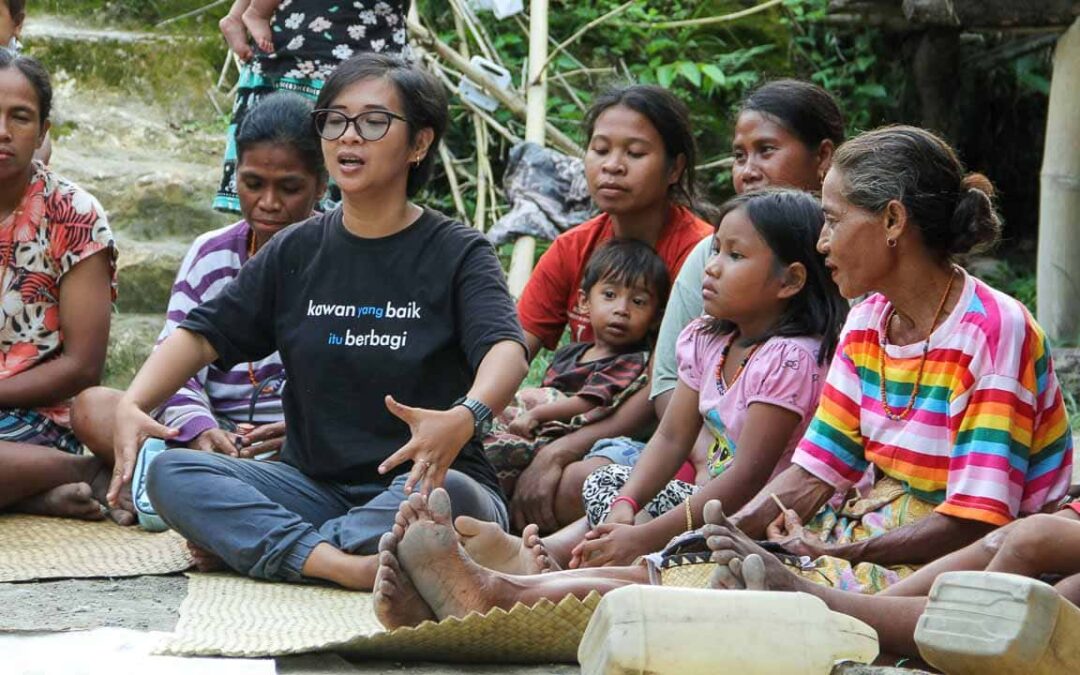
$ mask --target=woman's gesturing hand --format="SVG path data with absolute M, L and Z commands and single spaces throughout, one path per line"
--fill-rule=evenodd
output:
M 474 433 L 474 418 L 472 413 L 462 406 L 455 406 L 448 410 L 441 411 L 410 407 L 399 403 L 389 395 L 384 398 L 388 411 L 409 425 L 411 437 L 408 443 L 385 460 L 379 467 L 378 472 L 383 475 L 407 460 L 411 460 L 414 464 L 404 487 L 405 493 L 409 495 L 418 484 L 423 494 L 428 494 L 432 489 L 442 486 L 451 464 Z
M 146 439 L 152 437 L 167 439 L 175 437 L 180 431 L 161 424 L 139 408 L 135 403 L 122 398 L 116 412 L 114 434 L 115 459 L 112 478 L 107 495 L 108 504 L 114 508 L 119 506 L 118 500 L 121 489 L 130 482 L 139 450 Z

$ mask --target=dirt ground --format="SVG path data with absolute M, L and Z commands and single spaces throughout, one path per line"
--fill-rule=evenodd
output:
M 13 654 L 26 647 L 26 641 L 36 635 L 61 631 L 80 631 L 106 627 L 124 628 L 140 631 L 172 631 L 178 619 L 178 609 L 187 591 L 187 579 L 181 575 L 112 579 L 89 579 L 0 584 L 0 664 L 5 662 L 5 654 Z M 286 675 L 314 675 L 318 673 L 344 673 L 356 675 L 395 675 L 406 672 L 415 675 L 449 675 L 459 673 L 471 675 L 569 675 L 581 672 L 577 666 L 557 664 L 535 666 L 370 662 L 350 662 L 335 654 L 312 654 L 276 659 L 277 672 Z M 834 675 L 918 675 L 918 671 L 876 667 L 843 666 L 834 670 Z
M 180 575 L 167 576 L 149 576 L 121 579 L 89 579 L 0 584 L 0 665 L 7 650 L 18 650 L 26 644 L 22 641 L 32 634 L 111 627 L 126 628 L 141 631 L 172 631 L 178 619 L 178 610 L 187 590 L 187 579 Z M 276 659 L 278 672 L 284 675 L 305 675 L 319 673 L 348 673 L 356 675 L 388 675 L 406 672 L 417 675 L 448 675 L 452 673 L 467 673 L 475 675 L 567 675 L 580 672 L 576 666 L 550 664 L 541 666 L 498 666 L 376 662 L 351 663 L 334 654 L 314 654 Z

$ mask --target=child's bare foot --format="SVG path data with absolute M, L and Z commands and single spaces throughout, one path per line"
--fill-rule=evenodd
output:
M 426 620 L 436 620 L 435 615 L 420 595 L 407 574 L 401 569 L 396 556 L 400 528 L 394 527 L 395 531 L 384 534 L 380 540 L 378 549 L 379 566 L 373 587 L 375 614 L 384 627 L 392 629 L 404 626 L 415 626 Z
M 784 591 L 795 591 L 810 583 L 789 570 L 774 556 L 768 553 L 727 519 L 718 500 L 712 500 L 705 505 L 704 514 L 705 525 L 702 529 L 707 545 L 713 552 L 713 561 L 728 568 L 732 577 L 740 577 L 744 587 L 749 588 L 751 582 L 756 589 Z M 730 580 L 727 574 L 719 569 L 713 580 L 721 587 L 729 587 L 724 583 Z M 733 560 L 742 561 L 732 569 Z M 756 556 L 758 561 L 750 562 L 750 556 Z
M 520 556 L 528 561 L 526 570 L 523 574 L 541 574 L 561 569 L 557 562 L 549 555 L 539 533 L 539 527 L 535 524 L 529 524 L 524 529 L 522 535 L 522 549 Z
M 227 566 L 222 559 L 208 550 L 201 547 L 188 540 L 186 543 L 188 550 L 192 557 L 194 566 L 198 572 L 212 572 L 227 569 Z
M 84 482 L 61 485 L 18 502 L 13 509 L 20 512 L 38 515 L 72 518 L 87 520 L 102 520 L 104 516 L 101 504 L 95 499 L 90 485 Z
M 482 566 L 502 573 L 527 575 L 541 573 L 559 569 L 558 564 L 548 556 L 536 525 L 530 525 L 525 528 L 522 537 L 516 537 L 504 531 L 498 524 L 479 520 L 466 516 L 459 516 L 454 522 L 461 544 L 472 559 Z
M 249 6 L 244 12 L 241 18 L 243 24 L 251 35 L 259 49 L 265 53 L 273 53 L 274 51 L 270 21 L 271 17 L 261 15 L 255 7 Z
M 422 597 L 440 620 L 450 616 L 463 617 L 473 611 L 484 612 L 494 607 L 511 608 L 516 601 L 516 596 L 508 584 L 499 574 L 481 567 L 472 560 L 458 543 L 457 535 L 451 522 L 451 507 L 448 495 L 444 489 L 438 488 L 427 499 L 418 493 L 412 493 L 399 509 L 398 522 L 406 525 L 398 546 L 398 559 Z
M 243 62 L 250 60 L 253 55 L 247 40 L 247 31 L 244 24 L 239 17 L 229 14 L 222 18 L 219 22 L 219 28 L 225 39 L 230 50 Z

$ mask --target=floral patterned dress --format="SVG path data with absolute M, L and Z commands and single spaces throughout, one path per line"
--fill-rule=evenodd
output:
M 362 51 L 403 54 L 407 44 L 405 17 L 409 4 L 406 0 L 282 0 L 271 20 L 275 52 L 266 55 L 254 48 L 256 56 L 242 68 L 228 134 L 222 181 L 213 205 L 218 210 L 240 214 L 239 202 L 236 193 L 236 159 L 235 133 L 247 112 L 263 97 L 277 91 L 291 91 L 314 100 L 326 79 L 339 64 Z
M 17 209 L 0 223 L 0 379 L 11 377 L 58 356 L 62 350 L 63 339 L 59 317 L 59 288 L 62 277 L 81 261 L 103 250 L 110 257 L 112 295 L 114 300 L 116 287 L 115 242 L 103 209 L 93 196 L 35 161 L 31 180 Z M 80 447 L 69 428 L 70 400 L 35 409 L 0 409 L 0 440 L 53 446 L 76 453 Z

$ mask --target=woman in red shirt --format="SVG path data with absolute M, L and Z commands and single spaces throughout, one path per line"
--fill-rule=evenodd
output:
M 612 89 L 598 98 L 586 117 L 585 126 L 589 142 L 585 157 L 585 172 L 591 195 L 603 214 L 559 236 L 538 263 L 517 306 L 531 358 L 543 347 L 554 349 L 567 326 L 574 341 L 592 341 L 588 314 L 578 304 L 578 291 L 584 267 L 596 247 L 612 237 L 638 239 L 655 248 L 674 279 L 693 246 L 713 231 L 709 224 L 692 213 L 696 151 L 688 108 L 668 90 L 652 85 L 634 85 Z M 581 458 L 598 439 L 635 433 L 653 419 L 646 391 L 630 398 L 609 418 L 586 427 L 546 446 L 518 478 L 511 509 L 516 527 L 535 522 L 546 532 L 557 527 L 553 502 L 564 466 Z M 504 476 L 507 468 L 497 467 Z

